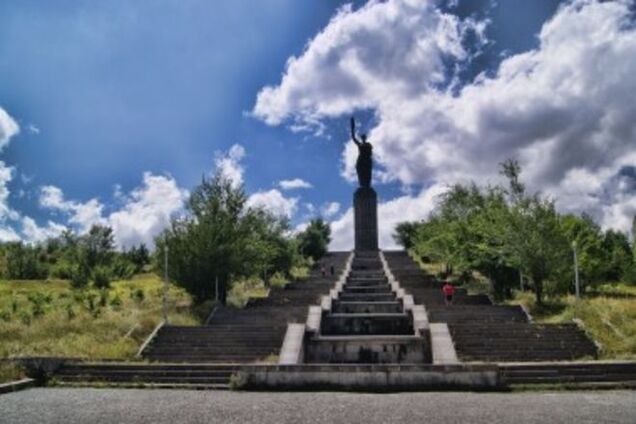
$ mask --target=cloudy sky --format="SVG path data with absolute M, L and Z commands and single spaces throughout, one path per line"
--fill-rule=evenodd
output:
M 355 187 L 355 147 L 348 139 L 348 118 L 354 113 L 375 148 L 375 187 L 379 194 L 381 246 L 392 247 L 391 231 L 398 221 L 425 218 L 447 185 L 458 181 L 499 182 L 498 164 L 509 157 L 519 159 L 528 188 L 552 196 L 562 211 L 591 214 L 603 227 L 628 231 L 636 209 L 636 24 L 633 1 L 401 0 L 344 2 L 329 0 L 279 0 L 247 1 L 160 0 L 156 1 L 7 0 L 0 3 L 0 240 L 37 241 L 70 227 L 83 232 L 95 222 L 113 226 L 119 246 L 148 242 L 181 210 L 190 189 L 218 168 L 248 191 L 251 202 L 289 217 L 296 228 L 318 214 L 332 222 L 335 250 L 352 247 L 351 195 Z

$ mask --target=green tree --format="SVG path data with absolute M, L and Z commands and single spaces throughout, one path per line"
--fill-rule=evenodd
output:
M 316 261 L 326 254 L 331 238 L 331 230 L 329 224 L 325 222 L 322 218 L 311 219 L 306 229 L 298 234 L 298 240 L 301 253 L 305 256 L 311 257 Z
M 619 281 L 624 273 L 631 265 L 633 261 L 632 251 L 627 237 L 624 233 L 610 229 L 605 232 L 602 243 L 602 248 L 605 253 L 605 268 L 605 279 L 611 281 Z
M 218 281 L 218 300 L 224 303 L 232 280 L 239 277 L 258 275 L 286 267 L 285 251 L 283 239 L 287 226 L 285 222 L 260 209 L 247 207 L 247 198 L 242 187 L 237 187 L 228 179 L 220 173 L 209 179 L 203 179 L 202 183 L 193 190 L 188 202 L 186 216 L 173 219 L 169 228 L 156 239 L 156 252 L 159 271 L 163 272 L 163 259 L 166 246 L 169 250 L 169 278 L 182 286 L 199 302 L 214 298 Z
M 414 247 L 416 234 L 419 226 L 419 222 L 402 222 L 398 223 L 392 236 L 394 240 L 406 250 L 408 250 Z

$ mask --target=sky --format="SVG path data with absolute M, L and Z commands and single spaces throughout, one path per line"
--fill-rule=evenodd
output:
M 527 188 L 552 197 L 560 211 L 590 214 L 602 227 L 628 231 L 636 210 L 636 52 L 635 4 L 630 1 L 558 0 L 400 0 L 343 2 L 334 0 L 293 0 L 231 1 L 177 0 L 96 2 L 88 0 L 6 0 L 0 3 L 0 240 L 42 241 L 68 228 L 84 233 L 92 224 L 112 225 L 119 248 L 152 241 L 173 217 L 183 213 L 188 194 L 203 178 L 219 170 L 246 189 L 250 205 L 264 207 L 289 218 L 293 228 L 301 229 L 311 217 L 321 216 L 332 223 L 332 249 L 349 249 L 353 246 L 352 194 L 356 186 L 354 164 L 357 151 L 348 134 L 348 119 L 354 115 L 374 147 L 374 186 L 379 196 L 380 246 L 395 247 L 391 234 L 397 222 L 427 218 L 447 186 L 458 182 L 499 183 L 498 163 L 511 158 L 519 161 Z

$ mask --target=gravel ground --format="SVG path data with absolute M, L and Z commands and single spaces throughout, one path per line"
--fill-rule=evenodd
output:
M 383 423 L 402 422 L 451 423 L 512 423 L 516 424 L 529 423 L 636 423 L 636 392 L 631 391 L 494 393 L 406 393 L 394 394 L 318 393 L 266 393 L 170 390 L 106 389 L 32 389 L 0 396 L 0 423 L 91 423 L 167 423 L 171 424 L 194 423 L 259 423 L 263 424 L 302 423 Z

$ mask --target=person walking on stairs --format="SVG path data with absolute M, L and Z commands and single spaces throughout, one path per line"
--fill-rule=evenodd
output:
M 450 281 L 446 281 L 442 287 L 442 291 L 445 297 L 445 302 L 446 306 L 448 306 L 452 305 L 453 299 L 453 297 L 455 293 L 455 288 L 451 282 Z

